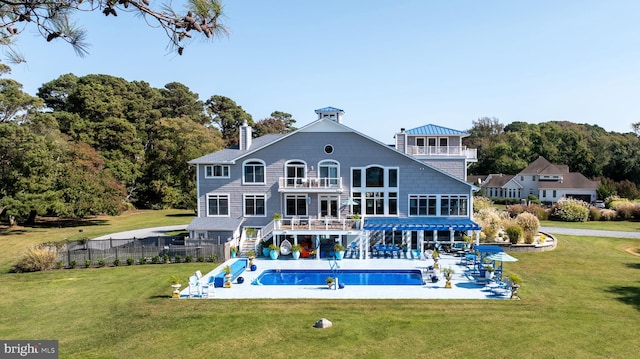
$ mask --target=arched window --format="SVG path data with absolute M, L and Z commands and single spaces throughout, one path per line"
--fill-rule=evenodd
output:
M 384 187 L 384 168 L 380 167 L 370 167 L 366 169 L 366 187 Z
M 318 166 L 319 172 L 319 179 L 320 183 L 324 186 L 333 185 L 338 185 L 340 173 L 339 175 L 339 166 L 338 162 L 330 160 L 326 160 L 320 162 Z
M 263 161 L 257 160 L 247 160 L 243 165 L 243 184 L 265 184 L 265 165 Z
M 286 168 L 285 170 L 287 186 L 294 186 L 302 184 L 303 180 L 306 179 L 306 165 L 303 161 L 297 160 L 293 160 L 287 162 L 285 166 Z

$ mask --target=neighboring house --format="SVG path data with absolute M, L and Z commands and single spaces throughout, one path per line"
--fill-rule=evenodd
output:
M 477 149 L 469 149 L 462 145 L 463 138 L 470 135 L 465 132 L 430 124 L 408 130 L 402 128 L 400 132 L 395 135 L 395 146 L 397 150 L 410 155 L 446 172 L 450 173 L 467 181 L 467 169 L 470 163 L 477 162 Z
M 580 173 L 576 172 L 570 172 L 568 166 L 551 164 L 548 160 L 541 156 L 515 175 L 492 174 L 484 178 L 474 176 L 472 180 L 480 182 L 473 182 L 484 190 L 485 195 L 491 198 L 508 199 L 525 199 L 530 195 L 534 195 L 543 202 L 555 202 L 564 198 L 573 198 L 582 200 L 586 202 L 594 202 L 597 198 L 597 189 L 600 182 L 590 180 Z
M 424 244 L 431 241 L 452 241 L 461 237 L 463 233 L 481 229 L 472 220 L 472 193 L 478 189 L 461 178 L 395 149 L 350 128 L 342 123 L 343 111 L 332 107 L 316 110 L 317 120 L 289 134 L 269 135 L 253 138 L 251 127 L 245 124 L 239 129 L 239 145 L 200 157 L 189 162 L 197 167 L 197 216 L 187 227 L 191 239 L 211 239 L 238 244 L 246 250 L 258 247 L 250 238 L 255 232 L 257 239 L 274 240 L 277 245 L 285 240 L 315 249 L 325 257 L 336 242 L 359 251 L 359 256 L 364 257 L 374 243 L 383 242 L 406 243 L 412 248 L 424 249 Z M 284 218 L 277 222 L 272 218 L 277 212 Z M 362 220 L 354 219 L 351 214 L 362 214 Z

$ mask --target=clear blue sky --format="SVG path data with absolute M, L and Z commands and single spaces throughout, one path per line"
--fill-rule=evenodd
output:
M 344 124 L 386 143 L 393 143 L 393 136 L 401 127 L 412 128 L 430 123 L 466 131 L 478 117 L 496 117 L 504 124 L 519 121 L 534 123 L 556 120 L 597 124 L 609 131 L 629 132 L 632 124 L 640 120 L 640 0 L 581 1 L 459 1 L 297 0 L 223 0 L 230 35 L 211 42 L 193 41 L 181 57 L 169 52 L 163 30 L 149 28 L 141 18 L 122 13 L 116 18 L 103 16 L 100 12 L 83 15 L 76 20 L 88 30 L 89 56 L 80 59 L 66 43 L 47 43 L 32 32 L 23 34 L 18 46 L 29 61 L 27 65 L 13 65 L 12 77 L 23 84 L 26 92 L 34 94 L 41 85 L 66 73 L 81 75 L 101 73 L 146 82 L 159 88 L 172 81 L 183 83 L 205 100 L 214 95 L 228 96 L 259 121 L 275 110 L 291 113 L 300 127 L 316 119 L 315 109 L 331 106 L 345 110 Z

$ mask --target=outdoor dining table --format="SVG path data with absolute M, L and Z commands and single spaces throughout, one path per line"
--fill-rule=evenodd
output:
M 399 247 L 395 245 L 391 246 L 385 245 L 375 245 L 374 248 L 378 256 L 382 254 L 385 259 L 389 255 L 392 259 L 394 256 L 395 253 L 399 259 L 400 257 L 400 247 Z

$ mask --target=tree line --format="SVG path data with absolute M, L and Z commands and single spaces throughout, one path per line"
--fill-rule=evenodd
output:
M 246 122 L 254 128 L 256 136 L 271 133 L 285 133 L 295 130 L 295 120 L 289 113 L 277 111 L 257 122 L 230 98 L 214 95 L 204 102 L 185 85 L 175 82 L 167 84 L 162 88 L 154 88 L 144 81 L 131 81 L 107 75 L 88 75 L 79 77 L 69 73 L 42 85 L 35 96 L 24 93 L 21 84 L 5 76 L 11 71 L 7 66 L 0 64 L 0 217 L 10 221 L 32 222 L 37 215 L 79 218 L 99 214 L 118 214 L 129 208 L 177 208 L 196 209 L 195 168 L 187 164 L 188 160 L 237 144 L 239 126 Z
M 627 133 L 608 132 L 599 125 L 581 124 L 564 121 L 553 121 L 536 124 L 517 122 L 505 125 L 496 118 L 482 117 L 473 122 L 469 137 L 465 138 L 464 144 L 470 148 L 478 148 L 478 162 L 473 164 L 469 170 L 470 174 L 480 175 L 493 174 L 516 174 L 539 156 L 543 156 L 552 163 L 568 165 L 571 172 L 579 172 L 589 178 L 601 180 L 599 197 L 604 198 L 614 194 L 630 198 L 637 198 L 640 181 L 640 139 L 636 131 Z

